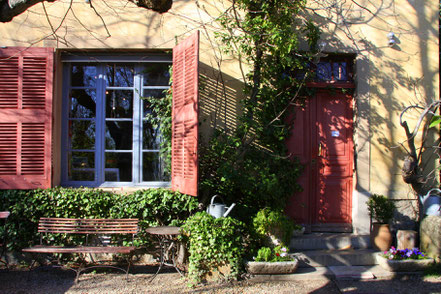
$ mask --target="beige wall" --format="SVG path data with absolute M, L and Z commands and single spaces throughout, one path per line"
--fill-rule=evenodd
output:
M 357 0 L 358 4 L 365 6 L 361 8 L 351 1 L 323 0 L 309 0 L 306 14 L 315 18 L 323 31 L 322 38 L 327 44 L 324 52 L 345 52 L 356 53 L 356 122 L 355 131 L 356 154 L 354 198 L 354 219 L 360 232 L 366 229 L 366 210 L 364 203 L 370 193 L 381 193 L 397 199 L 411 198 L 409 187 L 403 183 L 400 173 L 403 154 L 402 148 L 392 148 L 404 140 L 404 131 L 399 125 L 399 113 L 406 106 L 417 102 L 423 104 L 439 98 L 438 3 L 424 0 Z M 202 1 L 176 0 L 169 12 L 161 15 L 119 0 L 93 1 L 95 8 L 104 21 L 82 0 L 75 1 L 64 23 L 58 27 L 71 1 L 61 0 L 52 3 L 45 3 L 49 18 L 58 38 L 53 36 L 41 4 L 37 5 L 9 23 L 0 25 L 1 46 L 48 46 L 62 48 L 98 48 L 102 49 L 121 48 L 171 48 L 178 42 L 198 29 L 201 33 L 201 77 L 202 85 L 200 117 L 203 123 L 203 134 L 208 134 L 212 127 L 235 128 L 234 118 L 240 110 L 237 101 L 241 95 L 243 79 L 237 60 L 222 54 L 213 33 L 218 29 L 214 20 L 230 5 L 230 1 L 206 0 Z M 396 34 L 397 46 L 388 47 L 387 34 L 392 31 Z M 59 127 L 55 132 L 59 138 Z

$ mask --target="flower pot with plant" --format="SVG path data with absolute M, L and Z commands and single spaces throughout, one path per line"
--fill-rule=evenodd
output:
M 298 260 L 288 254 L 288 248 L 281 246 L 276 246 L 275 248 L 265 247 L 260 248 L 254 261 L 250 261 L 245 264 L 248 273 L 256 275 L 261 274 L 289 274 L 295 272 L 298 266 Z
M 388 271 L 397 272 L 409 271 L 410 272 L 423 270 L 430 266 L 434 263 L 434 259 L 428 257 L 422 252 L 418 248 L 398 250 L 393 247 L 392 246 L 389 250 L 382 253 L 378 253 L 376 256 L 377 261 L 380 266 Z
M 367 202 L 368 210 L 370 215 L 372 227 L 371 228 L 370 238 L 373 248 L 381 251 L 385 251 L 389 249 L 392 243 L 392 235 L 390 230 L 389 221 L 393 218 L 393 214 L 395 209 L 395 204 L 389 199 L 383 195 L 373 194 Z M 375 220 L 374 222 L 371 220 Z
M 264 208 L 259 211 L 253 219 L 253 226 L 255 231 L 259 236 L 262 240 L 265 246 L 273 247 L 282 244 L 289 244 L 291 238 L 295 230 L 302 230 L 302 226 L 296 224 L 290 219 L 281 211 L 268 208 Z

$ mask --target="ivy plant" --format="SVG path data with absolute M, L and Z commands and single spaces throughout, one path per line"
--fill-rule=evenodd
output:
M 229 217 L 214 218 L 206 212 L 199 212 L 187 219 L 182 228 L 188 240 L 189 261 L 188 272 L 188 277 L 192 283 L 200 283 L 208 273 L 217 269 L 222 266 L 230 266 L 230 273 L 224 278 L 237 278 L 241 268 L 244 251 L 243 243 L 244 225 L 239 221 L 233 218 Z
M 309 92 L 304 86 L 309 71 L 308 66 L 316 56 L 317 50 L 316 44 L 320 35 L 318 28 L 301 16 L 307 1 L 277 0 L 235 0 L 230 8 L 219 19 L 219 23 L 222 28 L 216 35 L 223 44 L 223 48 L 226 53 L 236 56 L 251 69 L 244 77 L 244 90 L 245 96 L 242 100 L 243 114 L 238 117 L 238 127 L 234 130 L 219 130 L 202 150 L 201 163 L 201 189 L 205 195 L 221 194 L 227 202 L 238 202 L 242 208 L 239 217 L 249 220 L 259 209 L 266 207 L 281 209 L 285 206 L 289 197 L 300 188 L 296 182 L 302 169 L 300 163 L 289 155 L 286 146 L 286 141 L 291 134 L 290 130 L 294 122 L 293 110 L 296 105 L 302 105 Z M 300 50 L 300 43 L 308 44 L 310 50 Z

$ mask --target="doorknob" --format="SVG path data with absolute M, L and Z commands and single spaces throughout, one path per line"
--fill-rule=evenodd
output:
M 321 157 L 322 157 L 322 144 L 320 141 L 318 149 L 318 155 L 316 156 Z

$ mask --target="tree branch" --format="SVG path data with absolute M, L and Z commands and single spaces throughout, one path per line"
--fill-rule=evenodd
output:
M 0 0 L 0 22 L 10 22 L 14 17 L 19 15 L 24 12 L 28 9 L 36 4 L 44 2 L 54 2 L 57 0 Z M 128 1 L 134 4 L 139 7 L 148 9 L 160 13 L 164 13 L 168 11 L 172 6 L 173 0 L 122 0 L 124 1 Z

